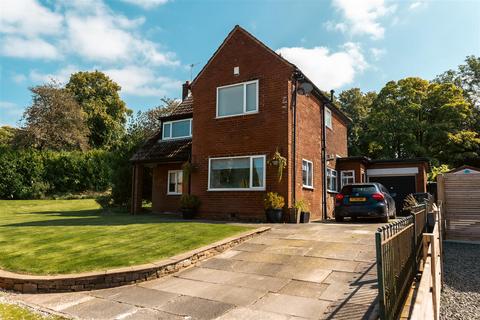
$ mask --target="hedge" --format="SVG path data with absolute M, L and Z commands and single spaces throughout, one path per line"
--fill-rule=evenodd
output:
M 94 150 L 86 152 L 68 152 L 40 151 L 31 149 L 23 150 L 14 150 L 8 147 L 0 147 L 0 199 L 31 199 L 40 198 L 52 194 L 73 193 L 87 191 L 105 191 L 111 186 L 112 164 L 115 160 L 115 154 L 102 150 Z

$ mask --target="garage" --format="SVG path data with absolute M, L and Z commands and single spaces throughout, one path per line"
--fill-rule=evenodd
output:
M 377 182 L 382 184 L 388 189 L 391 194 L 397 194 L 394 198 L 397 211 L 397 214 L 401 212 L 403 205 L 404 200 L 407 195 L 416 192 L 416 185 L 415 176 L 368 176 L 369 182 Z
M 372 159 L 365 157 L 346 157 L 337 160 L 337 168 L 340 172 L 345 171 L 353 171 L 355 178 L 353 182 L 377 182 L 383 184 L 390 192 L 396 194 L 395 198 L 397 213 L 400 213 L 403 207 L 403 202 L 406 196 L 412 193 L 426 192 L 427 173 L 429 169 L 428 159 L 423 158 L 409 159 Z

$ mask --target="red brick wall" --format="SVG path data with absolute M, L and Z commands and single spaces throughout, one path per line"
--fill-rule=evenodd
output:
M 322 110 L 320 102 L 316 98 L 311 95 L 307 96 L 297 95 L 297 139 L 296 143 L 297 147 L 296 186 L 296 199 L 308 201 L 311 214 L 311 219 L 321 219 L 322 217 L 322 160 L 321 156 L 322 138 Z M 303 188 L 302 173 L 302 160 L 304 159 L 313 162 L 313 189 Z
M 192 175 L 191 192 L 201 198 L 200 216 L 228 218 L 232 216 L 243 219 L 264 219 L 263 199 L 265 191 L 208 191 L 208 157 L 266 154 L 268 160 L 278 147 L 283 156 L 287 156 L 289 131 L 288 126 L 288 80 L 292 73 L 292 68 L 279 59 L 242 31 L 237 29 L 193 84 L 192 91 L 194 98 L 194 110 L 192 160 L 197 168 Z M 259 112 L 255 114 L 216 119 L 216 87 L 259 79 Z M 282 183 L 277 182 L 276 167 L 267 166 L 266 177 L 266 191 L 278 192 L 288 200 L 288 188 L 287 171 L 285 171 Z M 240 69 L 240 74 L 235 76 L 232 71 L 237 65 Z
M 167 195 L 168 171 L 171 170 L 181 170 L 181 163 L 175 164 L 164 164 L 156 166 L 152 170 L 152 208 L 153 212 L 179 212 L 180 202 L 180 195 Z M 187 187 L 184 183 L 183 187 L 184 193 L 187 191 Z

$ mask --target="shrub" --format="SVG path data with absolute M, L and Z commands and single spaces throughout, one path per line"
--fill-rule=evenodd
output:
M 294 203 L 294 208 L 299 212 L 309 212 L 309 204 L 306 200 L 302 199 L 299 200 Z
M 201 204 L 199 199 L 196 195 L 183 194 L 180 201 L 180 207 L 183 209 L 197 209 L 200 205 Z
M 268 192 L 265 197 L 264 200 L 264 205 L 265 209 L 281 209 L 283 208 L 285 204 L 284 199 L 282 196 L 277 193 L 272 192 Z

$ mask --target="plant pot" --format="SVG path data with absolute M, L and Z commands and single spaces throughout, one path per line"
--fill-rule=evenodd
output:
M 196 214 L 196 210 L 192 208 L 182 208 L 181 210 L 183 219 L 192 219 L 194 218 Z
M 301 212 L 300 217 L 300 223 L 309 223 L 310 219 L 310 212 Z
M 268 209 L 267 208 L 266 213 L 267 222 L 274 223 L 280 223 L 282 222 L 283 210 L 281 209 Z

